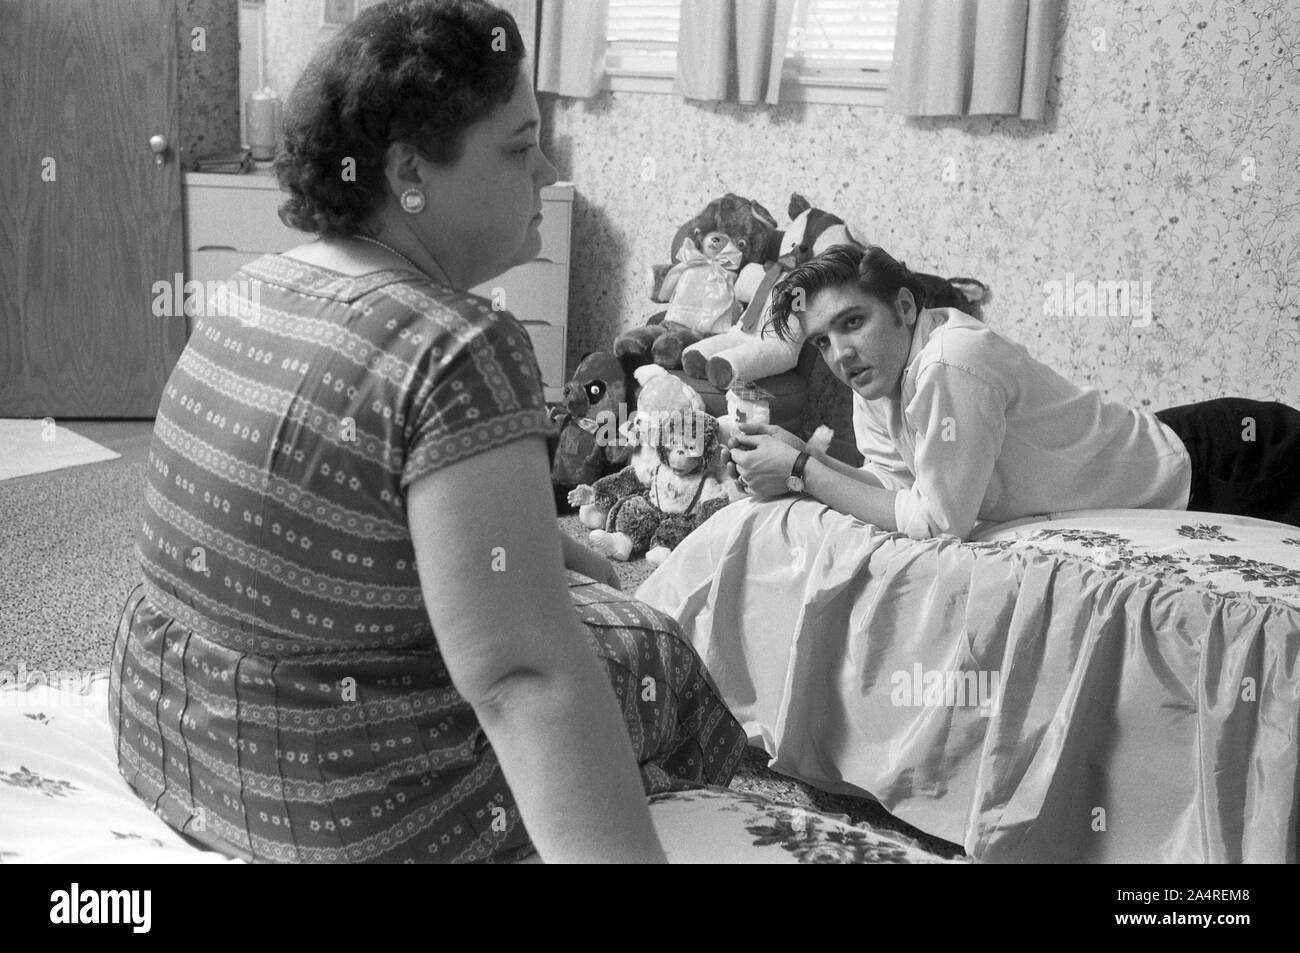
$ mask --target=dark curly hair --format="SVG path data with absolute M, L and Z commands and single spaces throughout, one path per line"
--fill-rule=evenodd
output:
M 289 193 L 278 214 L 289 227 L 330 237 L 356 234 L 362 222 L 383 202 L 387 187 L 384 175 L 386 150 L 392 142 L 409 142 L 434 164 L 456 163 L 463 151 L 463 131 L 512 98 L 526 51 L 512 15 L 484 0 L 392 0 L 366 9 L 314 56 L 289 98 L 281 143 L 274 167 L 280 186 Z M 355 161 L 355 181 L 344 180 L 346 159 Z
M 799 298 L 806 304 L 818 292 L 829 287 L 854 286 L 892 307 L 900 288 L 908 288 L 919 308 L 929 306 L 929 295 L 925 286 L 918 276 L 880 247 L 840 244 L 831 247 L 793 270 L 774 286 L 768 325 L 781 340 L 791 340 L 795 334 L 789 326 Z

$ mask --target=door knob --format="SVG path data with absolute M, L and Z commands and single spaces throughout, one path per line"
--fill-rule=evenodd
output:
M 160 165 L 164 163 L 166 153 L 168 149 L 168 142 L 166 137 L 160 134 L 156 134 L 151 137 L 149 141 L 149 145 L 154 154 L 154 158 L 155 164 Z

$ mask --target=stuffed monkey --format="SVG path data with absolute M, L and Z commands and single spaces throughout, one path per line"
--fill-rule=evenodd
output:
M 715 475 L 720 451 L 717 422 L 707 413 L 691 411 L 684 417 L 671 417 L 658 422 L 653 438 L 658 461 L 649 472 L 633 464 L 590 485 L 578 486 L 569 496 L 569 503 L 605 514 L 604 529 L 594 529 L 589 536 L 594 549 L 611 558 L 625 561 L 644 552 L 651 565 L 660 565 L 680 541 L 731 500 Z

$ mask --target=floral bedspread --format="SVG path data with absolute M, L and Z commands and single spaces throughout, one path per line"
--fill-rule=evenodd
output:
M 31 679 L 27 688 L 0 686 L 0 863 L 240 863 L 188 842 L 160 819 L 128 787 L 117 771 L 107 716 L 107 675 L 91 677 L 81 685 L 50 686 Z M 848 824 L 843 818 L 778 803 L 763 797 L 719 787 L 657 795 L 651 799 L 651 814 L 670 861 L 686 863 L 950 863 L 895 832 Z
M 972 542 L 994 549 L 1033 549 L 1067 553 L 1081 557 L 1104 568 L 1149 575 L 1229 595 L 1247 595 L 1300 607 L 1300 528 L 1251 518 L 1182 511 L 1131 510 L 1086 510 L 1002 523 L 974 536 Z

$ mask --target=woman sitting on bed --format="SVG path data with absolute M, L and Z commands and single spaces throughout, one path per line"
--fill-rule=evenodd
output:
M 520 323 L 467 290 L 538 254 L 541 190 L 557 176 L 538 146 L 539 118 L 518 29 L 508 13 L 478 0 L 401 0 L 369 8 L 317 55 L 293 93 L 276 172 L 288 195 L 281 217 L 320 239 L 249 265 L 239 277 L 257 283 L 258 296 L 198 321 L 157 412 L 138 553 L 144 581 L 128 599 L 114 646 L 110 709 L 120 770 L 139 795 L 175 828 L 228 855 L 267 861 L 507 861 L 537 850 L 546 861 L 662 861 L 643 792 L 729 781 L 745 740 L 676 626 L 658 612 L 581 578 L 566 587 L 565 566 L 616 586 L 611 565 L 559 532 L 548 475 L 548 419 L 536 360 Z
M 1300 526 L 1300 412 L 1281 404 L 1227 398 L 1150 413 L 1103 400 L 1097 391 L 1079 388 L 982 323 L 954 309 L 924 309 L 924 292 L 906 267 L 882 249 L 843 245 L 828 250 L 787 275 L 774 294 L 771 320 L 776 333 L 783 336 L 795 320 L 835 375 L 853 390 L 856 439 L 866 461 L 860 470 L 808 449 L 793 434 L 769 425 L 746 425 L 728 452 L 736 475 L 759 499 L 800 491 L 841 512 L 918 539 L 948 534 L 965 540 L 980 520 L 1007 521 L 1035 514 L 1093 508 L 1186 509 L 1257 517 Z

